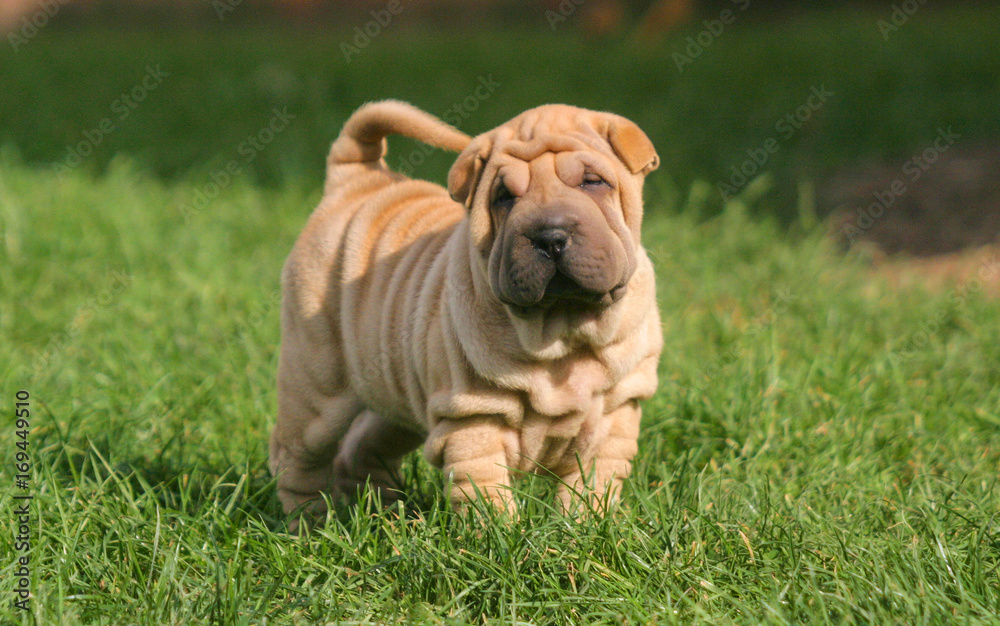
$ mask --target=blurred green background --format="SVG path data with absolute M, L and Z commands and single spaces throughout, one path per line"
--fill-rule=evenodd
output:
M 1000 133 L 1000 13 L 992 3 L 768 3 L 740 0 L 709 2 L 483 2 L 474 6 L 441 2 L 277 3 L 226 0 L 132 4 L 101 2 L 57 4 L 58 10 L 38 20 L 39 9 L 8 19 L 8 45 L 0 46 L 0 145 L 42 168 L 73 162 L 93 174 L 103 173 L 113 158 L 124 157 L 162 178 L 206 177 L 236 158 L 241 174 L 270 187 L 295 178 L 314 188 L 320 187 L 324 155 L 347 115 L 366 100 L 395 97 L 456 121 L 468 134 L 480 133 L 535 105 L 554 101 L 616 112 L 635 120 L 650 135 L 662 156 L 664 170 L 651 180 L 650 195 L 708 195 L 707 206 L 722 207 L 720 184 L 741 180 L 734 168 L 768 176 L 766 185 L 755 187 L 752 211 L 790 220 L 806 205 L 824 215 L 838 207 L 824 195 L 825 181 L 860 165 L 901 161 L 931 146 L 940 129 L 953 128 L 965 146 L 994 146 Z M 410 165 L 414 175 L 441 181 L 453 156 L 439 153 L 407 159 L 415 146 L 399 140 L 390 150 L 390 165 Z M 267 125 L 277 108 L 295 117 L 264 147 L 240 154 L 240 145 Z M 141 84 L 150 68 L 159 68 L 164 78 L 125 114 L 121 100 Z M 832 94 L 793 128 L 781 123 L 807 103 L 814 87 Z M 760 166 L 748 164 L 771 139 L 777 147 Z M 482 78 L 500 86 L 483 99 L 473 97 Z M 114 124 L 113 132 L 94 133 L 107 118 Z M 398 10 L 384 26 L 375 22 L 391 8 Z

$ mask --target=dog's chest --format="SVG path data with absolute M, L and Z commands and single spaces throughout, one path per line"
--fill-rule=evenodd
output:
M 553 470 L 579 454 L 585 454 L 593 433 L 600 430 L 605 412 L 605 392 L 612 383 L 608 370 L 597 359 L 579 359 L 533 368 L 527 372 L 522 415 L 519 426 L 519 454 L 521 459 L 519 470 L 535 471 L 540 467 Z
M 558 417 L 574 414 L 587 414 L 597 404 L 602 403 L 603 392 L 612 385 L 611 373 L 603 363 L 592 356 L 582 358 L 567 358 L 526 368 L 523 380 L 516 386 L 525 391 L 527 401 L 525 406 L 526 416 L 533 413 L 543 416 Z

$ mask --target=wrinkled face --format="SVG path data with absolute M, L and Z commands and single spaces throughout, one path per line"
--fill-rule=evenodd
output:
M 487 262 L 490 285 L 499 300 L 517 310 L 538 306 L 546 307 L 560 300 L 574 300 L 583 305 L 607 306 L 622 297 L 635 266 L 635 245 L 624 221 L 618 194 L 619 182 L 614 168 L 607 158 L 585 151 L 546 152 L 527 162 L 507 155 L 500 157 L 489 185 L 489 199 L 486 206 L 494 235 Z
M 630 122 L 616 116 L 553 105 L 528 112 L 500 128 L 476 139 L 458 160 L 449 181 L 455 196 L 456 171 L 466 159 L 470 228 L 474 244 L 484 264 L 490 288 L 494 296 L 516 314 L 528 314 L 560 304 L 600 310 L 619 300 L 626 292 L 635 267 L 641 214 L 641 188 L 643 176 L 656 166 L 656 157 L 647 138 Z M 621 128 L 635 132 L 627 138 L 643 145 L 625 145 Z M 625 162 L 630 157 L 636 173 Z M 626 158 L 618 152 L 633 150 Z

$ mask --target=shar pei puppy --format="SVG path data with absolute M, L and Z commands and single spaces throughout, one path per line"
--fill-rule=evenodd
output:
M 426 457 L 450 479 L 452 502 L 459 506 L 482 496 L 502 509 L 514 509 L 508 486 L 520 472 L 543 472 L 561 479 L 558 498 L 568 508 L 577 493 L 612 499 L 630 472 L 639 432 L 640 401 L 655 393 L 662 340 L 652 265 L 640 243 L 643 181 L 660 163 L 651 141 L 635 124 L 619 116 L 562 105 L 543 105 L 473 139 L 403 101 L 382 101 L 361 106 L 346 123 L 328 156 L 324 194 L 283 268 L 282 339 L 278 372 L 278 419 L 270 440 L 270 463 L 286 513 L 310 503 L 314 514 L 324 510 L 322 495 L 351 496 L 367 482 L 388 502 L 400 496 L 396 479 L 403 455 L 423 444 Z M 388 134 L 399 134 L 460 153 L 448 176 L 448 189 L 390 171 L 385 161 Z

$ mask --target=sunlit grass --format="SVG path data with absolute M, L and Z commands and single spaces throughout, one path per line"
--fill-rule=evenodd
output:
M 514 520 L 458 516 L 445 505 L 441 475 L 416 455 L 406 462 L 407 510 L 377 513 L 367 505 L 343 510 L 306 538 L 287 536 L 266 465 L 266 436 L 273 421 L 278 315 L 275 303 L 280 265 L 317 197 L 315 180 L 266 190 L 239 176 L 191 221 L 177 207 L 205 183 L 197 178 L 163 184 L 122 158 L 97 180 L 79 172 L 59 180 L 8 155 L 0 165 L 0 379 L 9 407 L 18 388 L 31 391 L 33 479 L 32 613 L 38 623 L 275 623 L 427 621 L 433 623 L 529 622 L 888 623 L 992 622 L 1000 612 L 1000 492 L 1000 410 L 1000 304 L 976 295 L 956 303 L 949 292 L 892 291 L 872 279 L 862 261 L 834 257 L 817 232 L 750 220 L 738 200 L 712 220 L 701 220 L 698 195 L 662 189 L 646 213 L 645 242 L 657 266 L 665 340 L 659 392 L 646 406 L 639 455 L 621 507 L 606 518 L 569 519 L 553 511 L 543 481 L 533 480 L 518 490 L 522 513 Z M 12 607 L 13 560 L 2 562 L 0 620 L 14 622 L 22 616 Z M 11 520 L 14 491 L 7 482 L 0 493 L 0 507 Z M 0 533 L 1 552 L 14 555 L 12 532 Z M 911 337 L 927 327 L 934 331 L 916 352 Z M 0 433 L 3 450 L 13 450 L 13 427 Z

